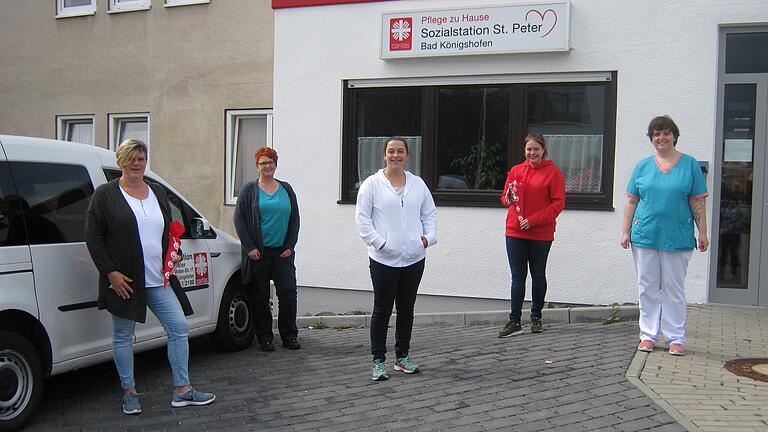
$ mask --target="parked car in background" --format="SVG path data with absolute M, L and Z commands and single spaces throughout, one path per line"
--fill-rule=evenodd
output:
M 84 243 L 84 221 L 90 198 L 96 187 L 121 175 L 113 152 L 92 146 L 38 138 L 0 135 L 0 431 L 16 430 L 31 416 L 41 399 L 45 377 L 112 360 L 112 326 L 110 313 L 97 309 L 98 274 Z M 183 259 L 177 267 L 177 273 L 195 312 L 188 317 L 190 337 L 209 334 L 222 349 L 233 351 L 250 347 L 254 334 L 251 302 L 240 282 L 240 246 L 237 240 L 208 224 L 207 220 L 174 189 L 148 170 L 145 180 L 161 185 L 167 191 L 174 219 L 184 224 L 186 231 L 182 238 Z M 149 314 L 146 323 L 136 325 L 134 350 L 138 352 L 166 345 L 167 339 L 155 315 Z

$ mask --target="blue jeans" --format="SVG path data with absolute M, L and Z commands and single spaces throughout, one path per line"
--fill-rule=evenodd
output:
M 189 355 L 188 340 L 188 322 L 172 289 L 160 287 L 146 287 L 146 297 L 147 305 L 161 323 L 168 337 L 167 353 L 173 376 L 174 385 L 178 387 L 190 384 L 188 373 L 188 359 Z M 112 315 L 113 323 L 113 356 L 123 390 L 135 387 L 133 364 L 133 344 L 135 325 L 135 321 Z
M 521 320 L 521 311 L 524 298 L 526 282 L 529 266 L 532 280 L 532 296 L 531 319 L 541 319 L 545 296 L 547 291 L 546 270 L 546 264 L 552 241 L 546 241 L 523 239 L 511 237 L 506 237 L 506 249 L 512 278 L 511 287 L 511 307 L 509 320 L 519 324 Z

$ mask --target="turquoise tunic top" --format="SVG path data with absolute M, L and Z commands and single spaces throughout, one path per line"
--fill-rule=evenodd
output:
M 695 158 L 682 153 L 677 163 L 664 171 L 653 156 L 643 159 L 636 165 L 626 190 L 628 196 L 638 197 L 639 201 L 632 222 L 630 237 L 632 245 L 639 247 L 673 251 L 692 250 L 696 244 L 694 233 L 694 221 L 688 199 L 708 196 L 705 179 Z
M 260 190 L 259 198 L 260 223 L 264 247 L 282 247 L 287 233 L 291 210 L 290 197 L 281 184 L 278 189 L 272 194 L 267 194 L 264 190 Z

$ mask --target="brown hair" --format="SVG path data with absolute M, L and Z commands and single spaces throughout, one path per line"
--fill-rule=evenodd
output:
M 542 159 L 546 159 L 548 154 L 546 142 L 544 137 L 542 133 L 536 132 L 531 132 L 526 135 L 524 141 L 524 146 L 528 141 L 533 141 L 539 144 L 542 148 L 543 152 Z
M 649 140 L 653 141 L 653 133 L 656 131 L 669 131 L 673 134 L 675 147 L 680 134 L 678 126 L 675 123 L 667 114 L 663 116 L 658 116 L 651 120 L 648 127 L 647 131 L 647 135 Z
M 275 165 L 277 165 L 278 157 L 277 152 L 273 149 L 269 147 L 263 147 L 259 149 L 258 149 L 255 154 L 255 159 L 258 164 L 259 157 L 265 156 L 271 159 L 275 162 Z
M 409 154 L 409 150 L 408 143 L 402 136 L 394 135 L 393 135 L 386 140 L 383 147 L 383 154 L 387 155 L 386 154 L 386 150 L 388 143 L 394 141 L 398 141 L 403 142 L 406 150 L 406 154 Z

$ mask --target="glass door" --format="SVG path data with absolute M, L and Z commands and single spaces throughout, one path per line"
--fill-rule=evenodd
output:
M 712 240 L 709 301 L 719 303 L 768 306 L 768 179 L 766 141 L 768 134 L 768 32 L 751 28 L 739 29 L 723 28 L 720 35 L 720 82 L 718 94 L 718 117 L 714 182 Z
M 760 256 L 760 243 L 752 241 L 752 232 L 757 233 L 756 240 L 760 239 L 762 211 L 761 205 L 762 197 L 756 196 L 754 184 L 756 169 L 760 170 L 762 164 L 755 164 L 755 156 L 762 152 L 756 146 L 756 110 L 757 84 L 753 83 L 729 84 L 724 85 L 722 124 L 722 140 L 720 188 L 719 200 L 717 249 L 712 252 L 717 254 L 716 263 L 716 285 L 721 294 L 718 302 L 745 304 L 756 304 L 757 296 L 755 281 L 760 276 L 752 264 L 750 258 L 755 255 Z

